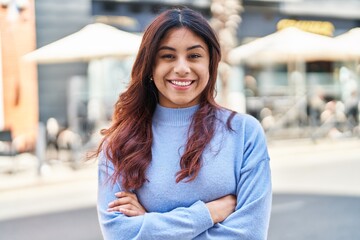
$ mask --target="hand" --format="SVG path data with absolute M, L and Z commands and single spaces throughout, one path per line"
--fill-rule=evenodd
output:
M 235 211 L 236 203 L 236 197 L 233 195 L 227 195 L 223 197 L 213 201 L 206 203 L 206 205 L 208 208 L 214 224 L 221 222 L 226 219 L 229 215 Z
M 119 193 L 115 193 L 115 195 L 118 199 L 114 200 L 113 202 L 109 203 L 107 211 L 111 212 L 116 211 L 120 212 L 127 216 L 135 216 L 144 215 L 146 212 L 145 208 L 140 204 L 136 194 L 129 192 L 117 192 Z

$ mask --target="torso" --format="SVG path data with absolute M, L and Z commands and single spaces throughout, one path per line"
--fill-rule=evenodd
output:
M 179 150 L 179 146 L 184 146 L 188 125 L 172 127 L 171 130 L 164 131 L 164 126 L 167 130 L 168 126 L 153 124 L 153 132 L 155 136 L 160 136 L 153 139 L 152 152 L 152 161 L 146 173 L 148 181 L 136 192 L 139 199 L 143 206 L 150 212 L 167 212 L 178 207 L 187 207 L 199 200 L 207 202 L 229 194 L 235 194 L 238 175 L 238 171 L 235 169 L 240 169 L 241 161 L 242 144 L 240 140 L 223 126 L 218 128 L 214 137 L 203 155 L 202 162 L 202 166 L 198 176 L 194 181 L 188 182 L 182 181 L 176 184 L 176 174 L 180 169 L 179 163 L 183 148 Z

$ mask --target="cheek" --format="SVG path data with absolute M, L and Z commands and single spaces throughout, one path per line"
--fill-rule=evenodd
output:
M 159 92 L 162 92 L 164 88 L 164 84 L 158 80 L 154 80 L 154 84 L 156 88 Z
M 203 69 L 203 71 L 202 78 L 205 83 L 206 81 L 206 85 L 210 80 L 210 76 L 209 69 Z
M 205 78 L 206 75 L 207 79 L 209 78 L 210 74 L 210 68 L 208 64 L 203 63 L 203 64 L 197 66 L 197 69 L 200 74 L 203 74 L 201 75 Z
M 165 66 L 167 65 L 161 64 L 156 64 L 154 68 L 153 69 L 153 77 L 154 79 L 158 78 L 158 79 L 162 78 L 169 72 L 168 67 Z
M 210 74 L 208 70 L 206 73 L 204 73 L 202 84 L 203 88 L 205 89 L 210 83 Z

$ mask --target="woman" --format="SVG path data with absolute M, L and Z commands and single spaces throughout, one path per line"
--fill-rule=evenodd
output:
M 209 23 L 199 14 L 187 8 L 166 11 L 157 17 L 146 30 L 133 68 L 129 87 L 119 98 L 116 104 L 112 125 L 108 129 L 101 131 L 104 137 L 98 149 L 99 165 L 98 215 L 104 239 L 164 239 L 168 240 L 203 239 L 266 239 L 270 213 L 271 199 L 271 186 L 269 160 L 264 134 L 257 120 L 247 115 L 236 114 L 217 105 L 214 100 L 217 67 L 221 57 L 219 43 Z

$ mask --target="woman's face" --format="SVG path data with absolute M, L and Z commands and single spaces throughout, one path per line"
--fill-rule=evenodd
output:
M 207 85 L 209 78 L 209 60 L 210 62 L 209 49 L 203 39 L 186 28 L 175 28 L 168 31 L 161 41 L 157 50 L 153 72 L 153 79 L 159 93 L 159 105 L 171 108 L 181 108 L 193 106 L 199 103 L 201 94 Z

